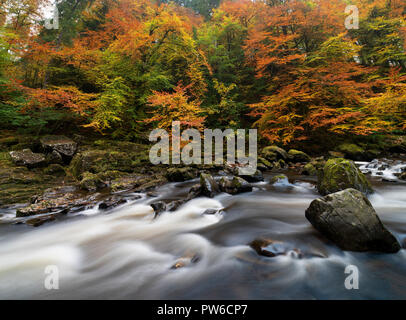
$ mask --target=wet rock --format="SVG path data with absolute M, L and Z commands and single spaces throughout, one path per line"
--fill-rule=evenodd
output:
M 24 223 L 26 224 L 34 227 L 38 227 L 44 224 L 45 223 L 55 221 L 56 219 L 54 214 L 49 214 L 51 215 L 46 215 L 30 219 L 29 219 Z
M 102 210 L 106 210 L 114 208 L 127 202 L 127 200 L 118 198 L 117 197 L 113 197 L 105 200 L 101 203 L 99 205 L 99 209 Z
M 25 150 L 17 151 L 13 151 L 9 153 L 11 158 L 11 159 L 15 165 L 20 166 L 26 166 L 26 167 L 31 169 L 32 168 L 41 167 L 46 165 L 46 160 L 44 154 L 37 153 L 33 153 L 30 149 L 23 149 Z
M 179 259 L 178 259 L 170 269 L 174 270 L 186 267 L 192 265 L 190 264 L 195 264 L 199 262 L 200 261 L 200 257 L 196 254 L 197 255 L 190 256 L 186 256 Z
M 17 217 L 25 217 L 42 214 L 51 213 L 59 213 L 63 214 L 74 211 L 74 212 L 78 212 L 96 204 L 99 200 L 101 194 L 93 194 L 89 196 L 83 196 L 83 194 L 77 192 L 76 188 L 73 186 L 65 186 L 47 190 L 40 196 L 32 197 L 32 202 L 29 206 L 17 209 L 16 214 Z
M 200 184 L 199 184 L 192 186 L 192 187 L 189 191 L 188 195 L 187 200 L 191 200 L 200 196 L 202 196 L 202 188 Z
M 17 209 L 16 213 L 16 217 L 26 217 L 30 216 L 43 214 L 47 213 L 54 212 L 66 213 L 69 207 L 69 204 L 65 201 L 58 202 L 54 201 L 50 201 L 48 202 L 42 202 L 36 203 L 24 208 L 21 208 Z
M 219 186 L 212 176 L 209 174 L 202 173 L 200 176 L 200 181 L 201 191 L 202 195 L 213 198 L 217 193 L 221 192 L 220 191 Z
M 399 179 L 404 180 L 406 180 L 406 172 L 402 172 L 399 176 Z
M 74 141 L 64 136 L 47 136 L 40 139 L 41 145 L 45 152 L 50 153 L 54 151 L 58 152 L 64 159 L 70 159 L 73 157 L 77 150 L 77 143 Z
M 348 189 L 314 200 L 306 211 L 306 217 L 315 228 L 328 239 L 338 245 L 342 250 L 355 251 L 377 251 L 381 252 L 394 253 L 400 250 L 400 245 L 394 236 L 383 225 L 371 204 L 364 194 L 357 190 L 353 189 Z
M 166 211 L 167 211 L 167 206 L 165 202 L 161 201 L 156 201 L 158 202 L 151 203 L 150 205 L 153 209 L 155 213 L 155 218 L 161 214 L 162 213 Z
M 239 177 L 231 177 L 233 178 L 226 177 L 222 177 L 219 182 L 220 191 L 228 193 L 233 195 L 246 192 L 251 192 L 253 188 L 252 187 L 250 183 L 243 179 Z
M 166 209 L 171 212 L 175 211 L 181 206 L 185 203 L 186 203 L 186 200 L 176 200 L 174 201 L 173 201 L 167 204 L 167 208 Z
M 195 170 L 194 169 L 189 167 L 184 167 L 186 168 L 169 168 L 167 171 L 166 176 L 169 182 L 182 182 L 194 179 L 197 175 Z
M 275 245 L 281 243 L 268 239 L 256 239 L 249 244 L 250 247 L 256 251 L 258 255 L 264 256 L 267 257 L 275 257 L 279 254 L 281 254 L 280 250 L 278 250 L 278 247 L 272 247 Z
M 310 156 L 309 156 L 305 153 L 304 152 L 293 149 L 291 149 L 290 151 L 289 149 L 288 155 L 290 160 L 295 163 L 299 162 L 303 163 L 310 162 L 311 160 Z
M 257 169 L 253 175 L 239 175 L 239 177 L 251 183 L 260 182 L 264 181 L 263 175 L 261 171 Z
M 361 171 L 356 166 L 353 161 L 340 158 L 327 160 L 323 170 L 319 172 L 317 189 L 321 195 L 325 195 L 350 188 L 353 188 L 365 193 L 365 194 L 369 194 L 373 192 L 373 190 L 369 182 Z
M 288 177 L 286 175 L 282 174 L 280 175 L 278 175 L 271 178 L 270 182 L 272 185 L 279 184 L 284 184 L 289 183 Z
M 214 215 L 222 212 L 224 210 L 222 209 L 208 209 L 204 211 L 203 214 L 204 215 Z

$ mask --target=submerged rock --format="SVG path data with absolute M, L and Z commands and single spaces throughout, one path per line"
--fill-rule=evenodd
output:
M 192 187 L 189 191 L 188 195 L 187 200 L 191 200 L 198 197 L 202 195 L 202 188 L 200 184 L 197 184 L 193 186 Z
M 99 205 L 99 209 L 102 210 L 106 210 L 114 208 L 127 202 L 127 200 L 118 198 L 116 197 L 112 197 L 105 200 L 101 203 Z
M 11 158 L 11 159 L 15 165 L 20 166 L 25 166 L 28 168 L 34 168 L 44 166 L 46 165 L 46 159 L 44 155 L 45 154 L 38 153 L 34 153 L 29 149 L 23 149 L 25 150 L 17 151 L 13 151 L 9 153 Z
M 163 201 L 157 201 L 155 202 L 150 204 L 150 205 L 153 209 L 155 213 L 155 217 L 156 217 L 162 213 L 166 211 L 167 211 L 167 206 L 165 202 Z
M 56 220 L 55 214 L 48 214 L 50 215 L 46 215 L 30 219 L 29 219 L 24 223 L 26 224 L 34 227 L 38 227 L 44 224 L 44 223 L 51 222 Z
M 276 255 L 276 253 L 266 249 L 268 246 L 274 243 L 274 241 L 269 239 L 256 239 L 249 244 L 250 247 L 256 251 L 258 255 L 269 257 L 275 257 Z
M 321 195 L 325 195 L 350 188 L 356 189 L 366 194 L 372 193 L 373 190 L 369 182 L 361 171 L 357 167 L 353 161 L 340 158 L 328 160 L 323 169 L 320 173 L 318 179 L 318 190 Z
M 264 238 L 260 238 L 253 241 L 248 245 L 256 251 L 258 255 L 269 257 L 275 257 L 283 255 L 288 256 L 295 259 L 300 259 L 304 257 L 304 255 L 300 249 L 295 248 L 288 244 L 282 242 Z
M 223 212 L 223 209 L 208 209 L 204 211 L 203 214 L 204 215 L 213 215 L 218 214 Z
M 339 246 L 342 250 L 355 251 L 377 251 L 381 252 L 394 253 L 400 251 L 400 245 L 396 239 L 385 227 L 382 223 L 371 204 L 364 194 L 357 190 L 353 189 L 348 189 L 314 200 L 306 211 L 306 217 L 317 230 L 327 238 Z
M 175 211 L 184 204 L 185 204 L 187 200 L 176 200 L 174 201 L 173 201 L 167 204 L 167 210 L 171 212 Z
M 222 177 L 219 182 L 220 190 L 227 193 L 232 194 L 237 194 L 247 192 L 251 192 L 253 188 L 252 187 L 250 183 L 243 179 L 239 177 L 227 178 L 229 177 Z
M 211 175 L 209 174 L 202 173 L 200 176 L 201 193 L 205 196 L 209 197 L 213 197 L 218 193 L 220 192 L 220 189 L 217 183 Z
M 191 255 L 180 258 L 174 263 L 170 269 L 174 270 L 186 267 L 192 265 L 190 264 L 195 264 L 199 262 L 201 258 L 200 257 L 199 255 L 195 254 L 193 255 Z

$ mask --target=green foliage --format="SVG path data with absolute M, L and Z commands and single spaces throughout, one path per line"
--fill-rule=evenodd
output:
M 123 121 L 123 117 L 127 104 L 127 100 L 130 90 L 122 77 L 117 77 L 112 80 L 107 82 L 104 86 L 105 88 L 98 100 L 97 106 L 95 112 L 93 116 L 93 121 L 87 126 L 93 127 L 97 130 L 102 131 L 111 128 L 113 124 Z

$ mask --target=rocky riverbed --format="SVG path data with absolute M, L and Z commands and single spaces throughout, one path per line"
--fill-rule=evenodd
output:
M 354 162 L 349 158 L 365 160 L 335 151 L 321 157 L 312 157 L 299 150 L 286 151 L 274 146 L 265 148 L 260 155 L 257 173 L 253 176 L 238 176 L 238 167 L 226 164 L 222 166 L 154 167 L 148 164 L 147 147 L 132 143 L 111 143 L 103 140 L 86 143 L 80 138 L 59 137 L 42 138 L 36 145 L 8 145 L 2 156 L 2 208 L 0 212 L 0 239 L 4 245 L 0 249 L 0 298 L 7 298 L 196 298 L 406 298 L 405 246 L 406 232 L 406 184 L 403 179 L 406 166 L 406 160 L 402 154 L 397 154 L 395 159 L 380 158 L 376 160 Z M 60 269 L 61 291 L 49 292 L 43 288 L 44 267 L 55 264 Z M 361 290 L 352 293 L 344 288 L 345 267 L 351 264 L 358 266 L 361 274 Z M 324 212 L 330 212 L 328 218 L 323 217 Z M 9 152 L 26 150 L 22 154 Z

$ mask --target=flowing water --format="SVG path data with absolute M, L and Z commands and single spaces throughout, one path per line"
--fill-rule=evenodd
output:
M 36 229 L 23 225 L 15 225 L 3 223 L 15 215 L 14 211 L 1 211 L 0 238 L 0 298 L 77 299 L 330 299 L 406 299 L 406 253 L 404 249 L 395 254 L 362 253 L 344 252 L 320 236 L 305 219 L 304 212 L 312 200 L 318 197 L 313 181 L 307 177 L 291 175 L 290 182 L 284 180 L 275 186 L 269 185 L 270 175 L 265 175 L 266 182 L 255 184 L 254 192 L 234 196 L 222 194 L 213 199 L 197 198 L 187 203 L 175 212 L 164 213 L 155 220 L 152 208 L 147 204 L 160 199 L 178 199 L 185 196 L 193 182 L 166 185 L 158 190 L 159 198 L 143 197 L 107 212 L 91 209 L 59 222 L 46 224 Z M 404 247 L 406 235 L 406 184 L 379 181 L 378 171 L 373 171 L 372 178 L 376 192 L 370 199 L 383 222 Z M 262 236 L 276 241 L 275 250 L 285 253 L 272 258 L 260 256 L 246 244 Z M 348 264 L 359 267 L 359 290 L 347 290 L 343 284 L 347 275 L 343 272 Z M 49 265 L 57 266 L 59 271 L 59 290 L 45 290 L 45 268 Z M 386 170 L 385 175 L 393 174 L 400 167 L 396 164 Z M 225 209 L 213 215 L 203 214 L 207 209 Z M 182 261 L 186 266 L 176 269 L 171 267 Z M 360 163 L 362 169 L 366 172 L 368 164 Z

